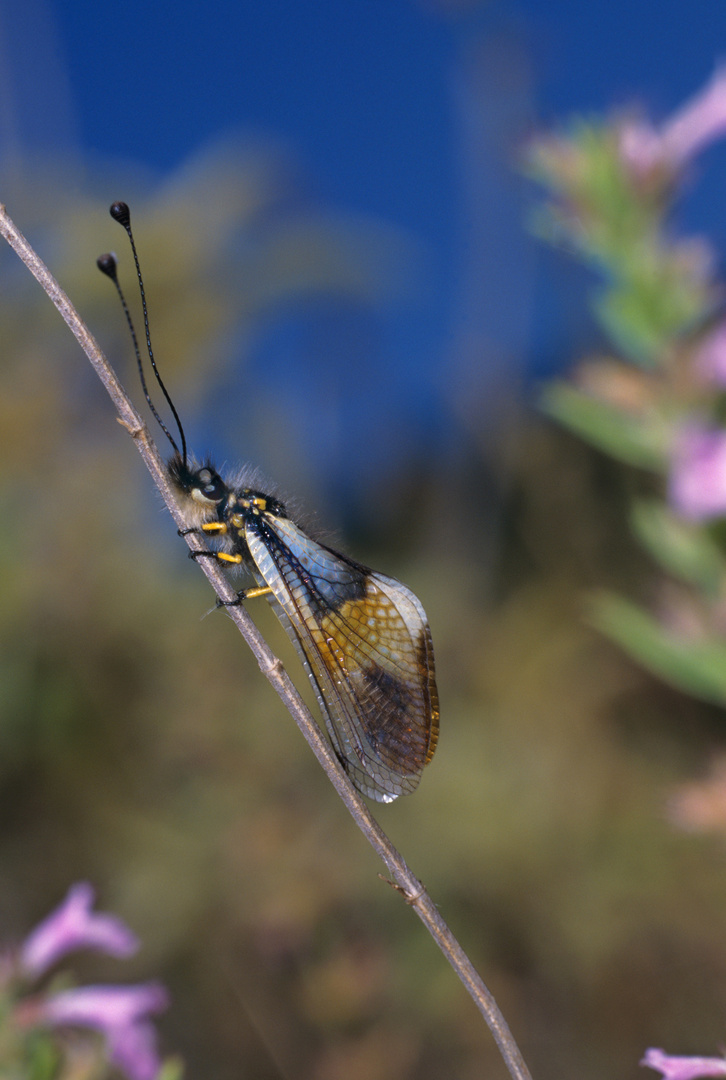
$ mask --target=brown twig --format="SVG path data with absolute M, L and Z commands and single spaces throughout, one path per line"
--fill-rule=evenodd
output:
M 359 828 L 386 865 L 394 886 L 416 912 L 461 980 L 487 1022 L 513 1080 L 532 1080 L 526 1064 L 493 997 L 439 913 L 429 895 L 382 830 L 349 780 L 279 660 L 271 651 L 243 606 L 237 604 L 226 609 L 255 656 L 261 669 L 289 711 Z M 146 426 L 123 389 L 112 368 L 64 292 L 0 205 L 0 232 L 42 286 L 79 342 L 114 403 L 121 423 L 129 431 L 171 514 L 180 529 L 186 527 L 172 494 L 164 464 Z M 217 562 L 197 559 L 220 600 L 230 602 L 236 595 Z M 192 551 L 205 550 L 194 533 L 185 537 Z

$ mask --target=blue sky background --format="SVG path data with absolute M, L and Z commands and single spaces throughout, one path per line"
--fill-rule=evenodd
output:
M 419 244 L 426 285 L 417 301 L 388 316 L 374 342 L 394 413 L 406 414 L 424 440 L 445 407 L 463 415 L 474 401 L 481 416 L 501 382 L 527 383 L 567 364 L 593 333 L 583 304 L 585 289 L 576 271 L 529 239 L 523 226 L 531 193 L 512 167 L 522 140 L 534 126 L 554 124 L 573 113 L 593 113 L 640 101 L 660 119 L 702 86 L 726 51 L 726 8 L 721 0 L 664 0 L 656 6 L 614 0 L 584 4 L 579 0 L 500 0 L 488 4 L 461 0 L 300 0 L 170 5 L 148 0 L 112 7 L 93 0 L 3 0 L 0 4 L 0 169 L 15 154 L 78 151 L 88 161 L 136 163 L 161 179 L 205 146 L 234 132 L 279 142 L 294 156 L 315 200 L 336 211 L 380 219 L 406 232 Z M 687 228 L 708 232 L 720 250 L 726 242 L 726 153 L 719 147 L 710 150 L 682 213 Z M 281 322 L 262 343 L 257 377 L 264 378 L 272 352 L 293 393 L 305 391 L 296 348 L 300 329 Z M 316 456 L 329 462 L 337 458 L 322 435 Z M 383 437 L 375 442 L 381 455 L 392 451 Z M 332 334 L 327 347 L 346 352 Z

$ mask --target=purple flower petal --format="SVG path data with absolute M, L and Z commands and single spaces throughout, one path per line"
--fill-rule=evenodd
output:
M 621 125 L 619 132 L 619 147 L 621 160 L 636 177 L 645 177 L 655 169 L 661 166 L 663 162 L 663 152 L 662 138 L 656 130 L 649 122 L 642 120 L 630 120 Z
M 649 1068 L 660 1071 L 664 1080 L 695 1080 L 702 1077 L 721 1077 L 726 1076 L 726 1059 L 669 1055 L 657 1048 L 649 1048 L 640 1064 Z
M 44 1005 L 43 1014 L 47 1021 L 53 1024 L 68 1024 L 85 1026 L 104 1031 L 133 1024 L 142 1019 L 148 1014 L 162 1011 L 168 1005 L 168 994 L 160 983 L 151 982 L 130 986 L 104 985 L 89 985 L 63 991 L 47 999 Z
M 169 1004 L 165 988 L 156 982 L 133 986 L 85 986 L 62 992 L 48 999 L 42 1004 L 42 1020 L 54 1026 L 73 1026 L 88 1027 L 100 1032 L 106 1037 L 110 1060 L 123 1069 L 131 1080 L 154 1080 L 160 1070 L 161 1064 L 156 1048 L 155 1028 L 147 1021 L 147 1014 L 162 1011 Z
M 36 978 L 43 974 L 61 957 L 73 951 L 83 948 L 95 949 L 116 957 L 125 957 L 134 953 L 138 947 L 138 939 L 121 920 L 111 915 L 94 913 L 90 910 L 94 900 L 94 891 L 88 883 L 80 883 L 71 887 L 64 901 L 30 933 L 20 952 L 20 967 L 26 976 Z
M 682 517 L 695 521 L 703 521 L 712 518 L 726 516 L 726 432 L 719 429 L 708 429 L 694 425 L 683 428 L 677 435 L 672 450 L 669 498 L 672 506 Z
M 113 1029 L 107 1033 L 109 1054 L 109 1059 L 133 1080 L 155 1080 L 161 1068 L 161 1062 L 156 1045 L 156 1031 L 150 1022 L 138 1022 L 121 1029 Z
M 623 126 L 620 133 L 620 149 L 623 160 L 638 175 L 646 174 L 656 167 L 663 167 L 673 172 L 681 170 L 701 151 L 709 144 L 726 135 L 726 68 L 719 68 L 707 86 L 662 125 L 659 130 L 646 122 L 632 122 Z
M 663 125 L 661 136 L 667 157 L 670 163 L 676 167 L 681 167 L 708 145 L 726 134 L 726 68 L 721 68 L 716 72 L 708 85 Z
M 701 342 L 694 359 L 695 368 L 701 377 L 722 387 L 726 386 L 726 322 L 722 322 Z

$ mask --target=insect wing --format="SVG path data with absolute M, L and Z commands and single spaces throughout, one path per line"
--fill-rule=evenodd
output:
M 423 608 L 414 594 L 397 580 L 371 571 L 307 537 L 291 520 L 264 513 L 247 527 L 245 542 L 261 577 L 273 592 L 277 614 L 297 649 L 313 683 L 334 748 L 357 789 L 375 800 L 386 802 L 414 790 L 437 744 L 439 715 L 430 630 Z

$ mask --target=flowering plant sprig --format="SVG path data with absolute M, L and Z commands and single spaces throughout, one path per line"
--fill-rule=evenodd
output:
M 149 1017 L 167 1007 L 167 994 L 161 984 L 68 986 L 68 979 L 57 977 L 43 990 L 37 985 L 61 959 L 80 949 L 93 949 L 118 958 L 128 957 L 138 949 L 138 939 L 122 921 L 113 915 L 96 913 L 92 909 L 94 894 L 90 885 L 83 883 L 72 886 L 63 902 L 32 931 L 19 948 L 0 955 L 0 1075 L 33 1080 L 98 1080 L 113 1066 L 131 1080 L 180 1080 L 181 1068 L 177 1061 L 161 1062 L 156 1047 L 156 1035 Z M 82 1034 L 69 1037 L 78 1028 Z
M 670 1055 L 657 1048 L 649 1048 L 641 1062 L 641 1065 L 659 1071 L 663 1080 L 698 1080 L 698 1078 L 719 1077 L 726 1077 L 726 1058 L 722 1057 L 717 1058 L 692 1056 L 678 1056 Z
M 553 243 L 563 244 L 597 272 L 600 282 L 594 297 L 594 311 L 611 345 L 608 354 L 581 362 L 570 379 L 550 384 L 543 395 L 546 410 L 576 433 L 615 458 L 655 474 L 655 497 L 635 502 L 630 520 L 634 531 L 671 580 L 671 588 L 660 592 L 655 610 L 645 610 L 622 596 L 602 595 L 593 601 L 593 622 L 652 671 L 693 695 L 726 705 L 726 563 L 723 522 L 726 517 L 726 329 L 723 286 L 715 279 L 716 258 L 705 240 L 676 236 L 670 215 L 696 154 L 726 133 L 726 69 L 720 69 L 701 93 L 660 126 L 632 116 L 573 125 L 568 133 L 538 137 L 529 148 L 528 170 L 549 192 L 535 217 L 535 229 Z

